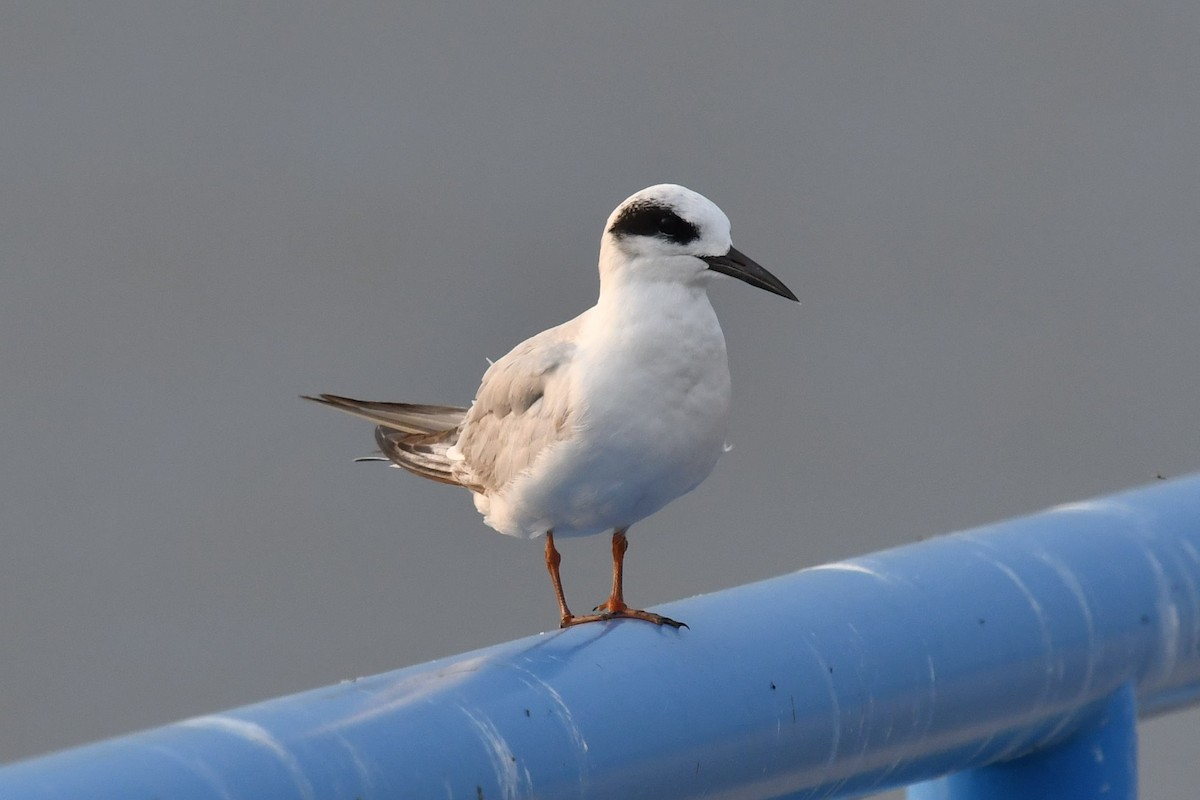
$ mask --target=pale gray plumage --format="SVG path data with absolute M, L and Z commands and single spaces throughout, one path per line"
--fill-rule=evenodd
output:
M 561 379 L 560 368 L 568 363 L 575 352 L 574 335 L 579 323 L 578 318 L 529 338 L 492 365 L 484 375 L 475 402 L 468 411 L 456 443 L 458 459 L 453 472 L 460 482 L 479 486 L 485 491 L 495 491 L 508 484 L 525 470 L 529 469 L 545 449 L 569 435 L 577 410 L 569 401 L 569 382 Z
M 464 407 L 386 402 L 363 401 L 330 394 L 322 394 L 318 396 L 306 396 L 302 398 L 330 406 L 375 423 L 383 427 L 411 434 L 425 434 L 448 430 L 457 426 L 468 412 Z

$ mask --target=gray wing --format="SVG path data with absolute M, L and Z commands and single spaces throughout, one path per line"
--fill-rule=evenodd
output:
M 494 491 L 503 487 L 531 466 L 544 449 L 569 436 L 578 415 L 570 395 L 569 365 L 575 353 L 575 336 L 581 317 L 529 338 L 492 365 L 485 374 L 475 400 L 460 428 L 455 453 L 454 475 L 458 482 L 479 491 Z

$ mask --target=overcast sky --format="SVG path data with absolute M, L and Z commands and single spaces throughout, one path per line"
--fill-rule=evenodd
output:
M 721 4 L 432 5 L 15 0 L 0 10 L 0 643 L 0 761 L 472 649 L 553 627 L 558 620 L 538 543 L 506 539 L 482 525 L 465 492 L 350 459 L 373 450 L 370 425 L 297 400 L 299 393 L 334 392 L 375 399 L 468 404 L 488 359 L 592 304 L 602 221 L 622 198 L 653 182 L 678 181 L 711 197 L 732 218 L 735 243 L 798 293 L 801 307 L 730 281 L 714 288 L 735 379 L 734 448 L 700 490 L 632 529 L 626 597 L 645 606 L 1200 469 L 1200 5 L 1181 3 L 808 3 L 733 9 Z M 1179 798 L 1200 786 L 1199 712 L 1144 725 L 1145 798 Z M 565 587 L 577 607 L 589 607 L 607 592 L 608 542 L 600 537 L 563 543 Z

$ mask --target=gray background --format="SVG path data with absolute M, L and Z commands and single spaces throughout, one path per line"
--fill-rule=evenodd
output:
M 592 303 L 601 223 L 617 201 L 651 182 L 679 181 L 712 197 L 733 218 L 735 241 L 801 295 L 801 308 L 732 282 L 715 287 L 736 383 L 735 449 L 700 490 L 632 530 L 629 599 L 648 605 L 1200 469 L 1200 6 L 1194 3 L 832 3 L 734 9 L 688 4 L 490 7 L 377 3 L 18 2 L 0 8 L 0 644 L 0 759 L 10 759 L 551 629 L 557 619 L 538 544 L 503 538 L 482 526 L 464 493 L 349 459 L 373 449 L 369 425 L 299 401 L 300 392 L 332 391 L 376 399 L 468 403 L 487 358 Z M 1200 780 L 1198 712 L 1144 725 L 1145 797 L 1190 797 Z M 607 541 L 565 542 L 565 581 L 576 606 L 592 605 L 607 590 Z

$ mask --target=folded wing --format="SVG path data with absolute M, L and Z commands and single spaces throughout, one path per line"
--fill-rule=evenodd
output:
M 528 339 L 492 365 L 484 375 L 474 403 L 469 409 L 463 407 L 367 401 L 329 394 L 303 397 L 376 423 L 375 439 L 382 454 L 391 462 L 418 476 L 484 493 L 499 490 L 532 465 L 544 449 L 568 435 L 573 419 L 565 370 L 574 352 L 572 329 L 577 319 Z
M 569 435 L 579 410 L 570 401 L 569 366 L 575 352 L 571 327 L 579 322 L 574 320 L 530 338 L 492 365 L 485 374 L 475 401 L 462 424 L 456 446 L 449 456 L 459 459 L 454 471 L 460 483 L 488 492 L 498 491 L 531 467 L 544 450 Z

